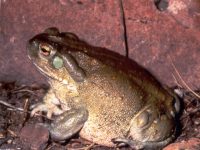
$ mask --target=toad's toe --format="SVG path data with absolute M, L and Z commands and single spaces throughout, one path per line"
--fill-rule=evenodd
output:
M 31 106 L 32 111 L 31 112 L 31 116 L 33 116 L 37 113 L 39 112 L 43 112 L 47 113 L 47 118 L 51 118 L 53 114 L 55 115 L 59 115 L 64 112 L 57 106 L 55 105 L 50 105 L 50 106 L 45 103 L 38 103 L 38 104 Z

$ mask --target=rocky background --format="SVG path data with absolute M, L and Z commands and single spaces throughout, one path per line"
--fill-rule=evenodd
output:
M 41 32 L 45 29 L 52 26 L 57 27 L 62 31 L 74 32 L 82 39 L 93 45 L 107 48 L 125 55 L 127 51 L 126 47 L 128 47 L 129 58 L 133 59 L 146 68 L 160 80 L 164 85 L 173 86 L 177 84 L 173 77 L 174 71 L 170 57 L 186 83 L 193 89 L 198 89 L 200 81 L 200 4 L 200 0 L 138 0 L 103 0 L 47 0 L 43 1 L 39 0 L 0 0 L 0 11 L 0 80 L 7 81 L 16 81 L 27 84 L 37 82 L 45 83 L 44 77 L 42 77 L 28 59 L 26 49 L 26 44 L 28 40 L 36 34 Z
M 171 87 L 181 85 L 183 85 L 173 67 L 173 63 L 184 81 L 194 90 L 199 90 L 200 86 L 200 4 L 200 0 L 47 0 L 43 1 L 39 0 L 0 0 L 0 96 L 0 100 L 6 101 L 18 107 L 28 108 L 27 103 L 36 103 L 45 92 L 46 86 L 42 87 L 37 85 L 46 84 L 45 78 L 39 73 L 27 57 L 26 44 L 29 39 L 49 27 L 56 27 L 63 31 L 73 32 L 81 38 L 92 45 L 104 47 L 117 52 L 123 55 L 127 55 L 136 61 L 157 77 L 160 82 Z M 23 147 L 38 149 L 47 145 L 48 135 L 47 131 L 34 126 L 38 121 L 44 121 L 42 118 L 29 120 L 30 125 L 26 125 L 29 117 L 26 113 L 21 113 L 9 110 L 4 106 L 0 106 L 0 148 Z M 175 143 L 167 147 L 166 150 L 173 149 L 199 149 L 200 141 L 200 113 L 200 106 L 199 99 L 186 92 L 184 101 L 185 105 L 184 112 L 181 121 L 183 131 Z M 79 148 L 90 148 L 103 149 L 97 145 L 85 143 L 78 139 L 70 141 L 67 146 L 58 145 L 54 143 L 48 146 L 48 149 L 58 147 L 58 149 L 74 148 L 78 145 Z M 30 132 L 35 133 L 30 136 Z M 29 85 L 28 87 L 23 85 Z M 90 145 L 89 147 L 84 145 Z

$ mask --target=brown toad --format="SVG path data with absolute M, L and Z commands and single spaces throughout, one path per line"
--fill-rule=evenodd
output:
M 174 95 L 163 88 L 149 73 L 139 66 L 133 61 L 126 58 L 118 54 L 103 48 L 91 46 L 85 42 L 81 41 L 77 36 L 71 33 L 60 32 L 55 28 L 47 28 L 45 32 L 37 35 L 30 40 L 29 39 L 28 48 L 29 57 L 35 65 L 47 78 L 50 85 L 50 89 L 44 98 L 43 102 L 36 105 L 32 111 L 32 115 L 39 111 L 43 111 L 47 112 L 47 117 L 51 118 L 52 114 L 59 116 L 49 125 L 49 129 L 51 136 L 54 140 L 63 140 L 68 139 L 75 134 L 80 131 L 80 136 L 86 139 L 105 146 L 115 146 L 115 143 L 124 143 L 136 148 L 150 148 L 163 147 L 174 139 L 175 132 L 176 128 L 175 117 L 179 109 L 179 101 Z

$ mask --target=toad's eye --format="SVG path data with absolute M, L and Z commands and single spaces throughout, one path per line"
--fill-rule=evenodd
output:
M 49 56 L 51 52 L 51 47 L 48 46 L 50 45 L 44 44 L 40 44 L 39 48 L 40 46 L 40 51 L 42 55 L 47 56 Z

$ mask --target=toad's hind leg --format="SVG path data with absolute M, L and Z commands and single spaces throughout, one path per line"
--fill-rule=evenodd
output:
M 112 142 L 116 144 L 120 147 L 121 146 L 128 145 L 132 148 L 138 150 L 142 149 L 143 150 L 159 150 L 163 148 L 165 146 L 172 141 L 172 138 L 170 137 L 164 140 L 165 141 L 153 142 L 148 141 L 146 142 L 142 142 L 129 139 L 123 138 L 116 138 L 112 139 Z
M 83 126 L 86 121 L 87 121 L 88 117 L 88 112 L 85 108 L 81 107 L 79 108 L 74 108 L 67 111 L 58 116 L 57 117 L 51 124 L 48 128 L 50 132 L 51 136 L 52 139 L 56 141 L 63 141 L 70 138 L 71 137 L 79 131 Z

